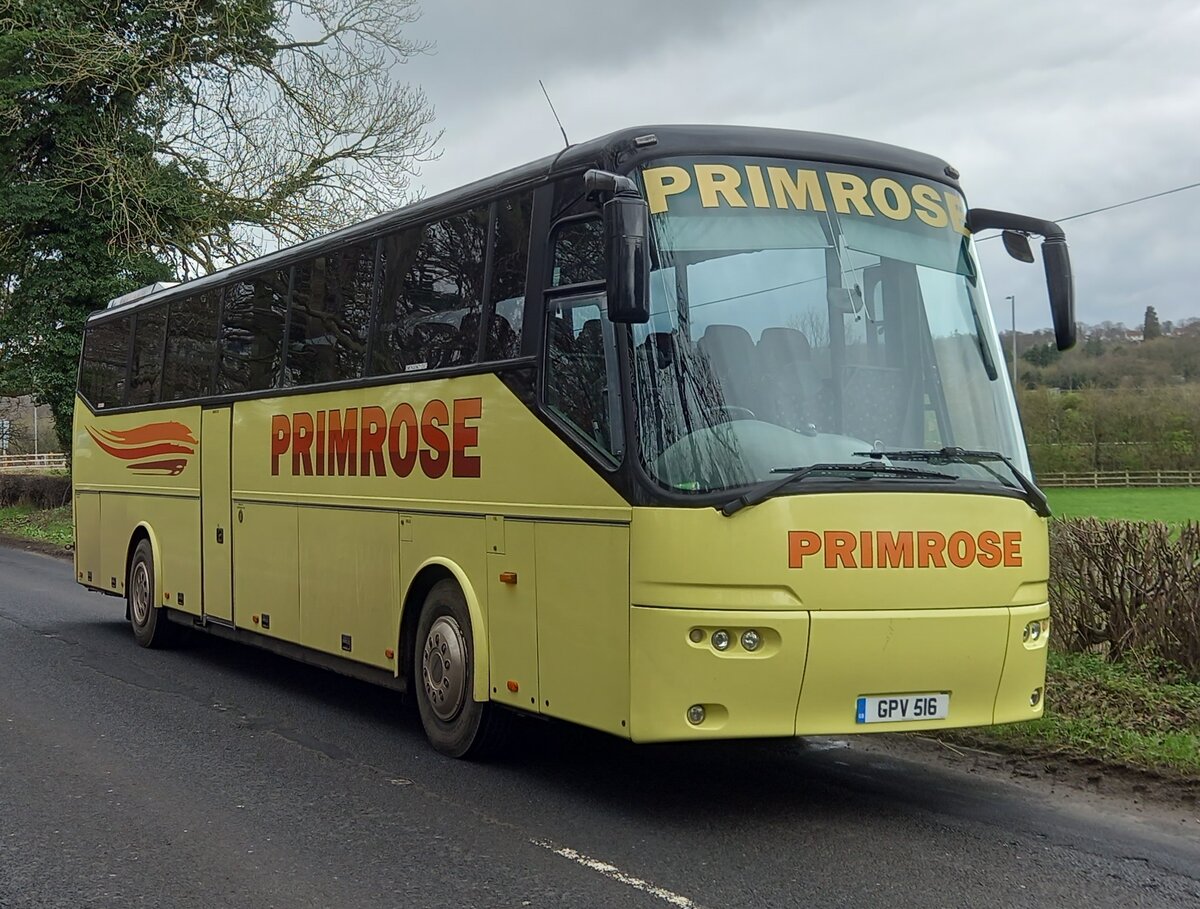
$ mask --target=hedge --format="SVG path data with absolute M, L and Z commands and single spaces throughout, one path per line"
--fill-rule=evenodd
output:
M 1050 641 L 1068 651 L 1102 651 L 1108 660 L 1115 662 L 1131 657 L 1146 657 L 1182 669 L 1189 677 L 1200 680 L 1200 523 L 1190 522 L 1177 529 L 1160 522 L 1104 521 L 1091 518 L 1053 521 L 1051 525 L 1051 564 L 1050 593 L 1054 631 Z
M 62 475 L 28 474 L 0 472 L 0 507 L 11 506 L 29 506 L 40 509 L 49 509 L 69 504 L 71 500 L 71 477 Z

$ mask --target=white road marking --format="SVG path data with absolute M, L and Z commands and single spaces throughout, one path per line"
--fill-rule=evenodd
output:
M 531 839 L 531 843 L 554 853 L 619 882 L 653 896 L 681 909 L 702 909 L 699 905 L 689 898 L 653 884 L 635 876 L 627 874 L 612 864 L 593 858 L 568 847 L 560 847 L 547 840 Z

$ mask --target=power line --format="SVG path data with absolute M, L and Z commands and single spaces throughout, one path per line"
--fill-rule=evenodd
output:
M 1200 187 L 1200 181 L 1131 199 L 1110 205 L 1060 218 L 1055 219 L 1056 223 L 1060 223 L 1108 211 L 1195 188 Z M 981 242 L 999 237 L 1001 234 L 995 234 L 981 238 L 976 242 Z
M 1200 187 L 1200 181 L 1189 184 L 1110 205 L 1084 212 L 1057 219 L 1058 223 L 1130 205 L 1144 201 L 1169 195 L 1190 189 Z

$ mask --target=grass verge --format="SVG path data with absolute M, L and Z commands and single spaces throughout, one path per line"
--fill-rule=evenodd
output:
M 18 538 L 38 541 L 68 548 L 73 544 L 73 531 L 71 507 L 67 506 L 46 510 L 40 510 L 22 506 L 10 506 L 0 507 L 0 534 Z
M 1032 756 L 1041 755 L 1091 759 L 1172 776 L 1200 777 L 1200 685 L 1159 666 L 1130 664 L 1110 664 L 1099 655 L 1049 652 L 1046 711 L 1042 719 L 1025 723 L 966 730 L 944 738 L 997 747 Z
M 1052 509 L 1056 517 L 1094 517 L 1104 520 L 1160 521 L 1170 524 L 1181 524 L 1189 520 L 1200 520 L 1200 487 L 1174 487 L 1170 488 L 1108 488 L 1094 489 L 1082 488 L 1050 489 L 1046 491 Z

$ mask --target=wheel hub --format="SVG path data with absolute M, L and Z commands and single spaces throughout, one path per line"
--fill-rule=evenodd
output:
M 454 719 L 460 711 L 465 699 L 467 668 L 467 649 L 464 634 L 452 616 L 439 616 L 431 626 L 424 645 L 422 659 L 422 680 L 431 709 L 440 720 L 448 722 Z
M 139 561 L 134 567 L 132 575 L 130 591 L 130 602 L 133 621 L 139 626 L 143 626 L 147 623 L 151 606 L 151 599 L 149 574 L 145 561 Z

